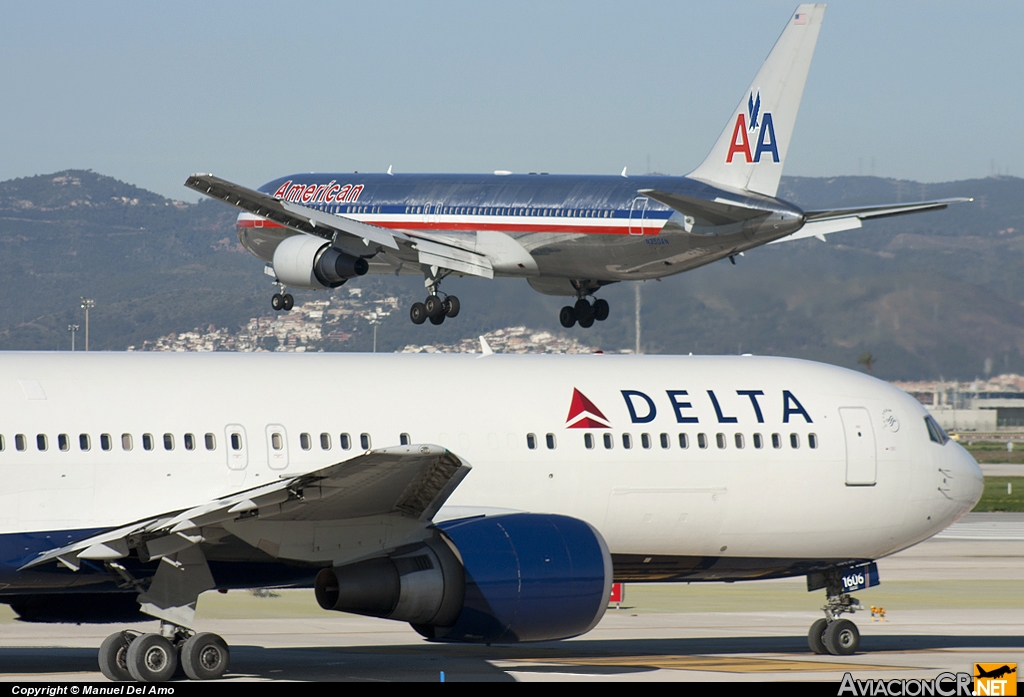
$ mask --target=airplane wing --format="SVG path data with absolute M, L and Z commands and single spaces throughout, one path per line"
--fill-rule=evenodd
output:
M 412 237 L 402 232 L 366 223 L 344 216 L 329 213 L 293 202 L 285 201 L 255 190 L 238 185 L 210 174 L 195 174 L 187 178 L 184 186 L 245 211 L 265 218 L 299 232 L 331 240 L 340 247 L 347 246 L 339 243 L 338 237 L 354 242 L 361 241 L 366 247 L 372 243 L 393 250 L 405 261 L 444 268 L 459 273 L 493 278 L 493 267 L 487 257 L 444 242 L 424 239 L 419 235 Z
M 825 235 L 835 232 L 860 228 L 862 220 L 896 216 L 927 211 L 944 209 L 950 204 L 974 201 L 973 198 L 956 197 L 936 200 L 901 204 L 893 204 L 808 211 L 804 213 L 806 222 L 802 228 L 793 234 L 773 241 L 769 244 L 814 237 L 824 241 Z
M 290 521 L 330 521 L 344 526 L 345 521 L 372 516 L 398 516 L 409 522 L 427 524 L 470 470 L 469 465 L 444 448 L 432 445 L 414 445 L 379 449 L 325 468 L 226 496 L 189 509 L 161 514 L 97 534 L 44 553 L 21 566 L 25 569 L 55 561 L 77 572 L 83 560 L 112 561 L 126 557 L 136 548 L 143 559 L 166 558 L 201 542 L 210 530 L 235 522 L 256 519 L 278 523 Z

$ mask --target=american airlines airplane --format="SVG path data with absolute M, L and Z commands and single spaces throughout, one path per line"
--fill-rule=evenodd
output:
M 190 679 L 217 679 L 228 668 L 229 648 L 220 636 L 192 629 L 197 599 L 206 590 L 279 586 L 313 587 L 320 607 L 408 622 L 429 641 L 500 643 L 556 640 L 586 633 L 602 619 L 612 582 L 731 581 L 806 576 L 809 590 L 825 589 L 824 616 L 809 628 L 809 647 L 817 653 L 850 654 L 858 649 L 859 631 L 844 615 L 861 607 L 850 593 L 879 583 L 876 560 L 934 535 L 970 510 L 981 496 L 982 475 L 975 461 L 906 393 L 861 373 L 799 360 L 763 357 L 514 356 L 485 353 L 477 355 L 2 353 L 0 366 L 0 598 L 27 620 L 120 620 L 141 613 L 160 620 L 159 632 L 115 631 L 99 647 L 99 667 L 110 680 L 166 681 L 180 665 Z
M 738 255 L 757 246 L 859 228 L 864 220 L 944 208 L 962 198 L 851 208 L 806 211 L 776 196 L 825 5 L 799 5 L 704 162 L 687 176 L 613 176 L 526 174 L 399 174 L 313 173 L 284 176 L 253 190 L 208 174 L 194 174 L 184 185 L 243 210 L 237 221 L 239 241 L 253 255 L 266 262 L 265 270 L 279 288 L 271 300 L 274 310 L 291 310 L 295 300 L 286 288 L 329 289 L 365 274 L 423 274 L 429 295 L 409 309 L 412 322 L 440 324 L 460 312 L 459 298 L 440 292 L 441 280 L 450 275 L 524 277 L 537 292 L 576 299 L 559 311 L 562 327 L 589 327 L 609 316 L 608 301 L 592 297 L 602 286 L 621 281 L 657 279 Z

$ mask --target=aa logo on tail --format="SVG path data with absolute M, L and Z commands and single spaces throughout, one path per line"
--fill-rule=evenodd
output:
M 763 154 L 771 153 L 773 161 L 777 164 L 780 160 L 771 111 L 760 115 L 761 99 L 759 89 L 755 97 L 753 92 L 749 96 L 747 114 L 741 112 L 737 114 L 732 137 L 725 163 L 732 163 L 735 156 L 742 156 L 745 163 L 760 162 Z M 750 135 L 756 135 L 756 145 L 752 156 Z

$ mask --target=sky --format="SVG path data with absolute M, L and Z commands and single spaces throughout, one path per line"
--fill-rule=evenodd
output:
M 197 200 L 181 183 L 193 172 L 209 172 L 251 187 L 287 173 L 313 171 L 486 172 L 497 170 L 600 174 L 653 171 L 684 175 L 702 161 L 797 5 L 791 0 L 705 2 L 662 1 L 369 2 L 18 2 L 2 0 L 4 87 L 0 101 L 0 180 L 74 168 L 94 170 L 177 199 Z M 1024 90 L 1018 80 L 1024 66 L 1024 3 L 840 0 L 828 4 L 784 173 L 807 176 L 868 175 L 934 182 L 1007 174 L 1020 176 L 1024 144 L 1009 121 L 1024 112 Z

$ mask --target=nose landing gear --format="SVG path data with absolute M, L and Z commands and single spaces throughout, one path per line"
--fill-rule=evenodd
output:
M 859 630 L 853 621 L 839 617 L 846 612 L 851 614 L 864 608 L 856 598 L 842 591 L 841 572 L 837 570 L 831 570 L 825 574 L 826 584 L 826 604 L 822 607 L 825 617 L 817 620 L 811 625 L 808 635 L 809 648 L 816 654 L 851 655 L 859 649 L 860 637 Z
M 272 309 L 275 311 L 290 311 L 294 306 L 294 297 L 288 293 L 286 287 L 282 284 L 278 284 L 281 290 L 272 296 L 271 303 Z

